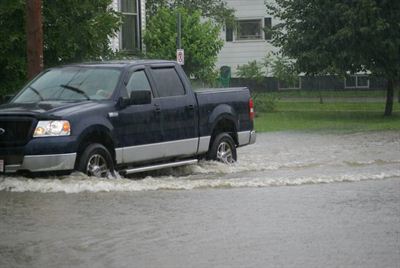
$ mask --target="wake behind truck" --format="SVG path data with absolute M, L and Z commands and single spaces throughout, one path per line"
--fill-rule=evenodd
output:
M 173 61 L 138 60 L 133 61 L 90 63 L 70 65 L 47 69 L 31 81 L 14 97 L 7 103 L 0 106 L 0 173 L 26 172 L 31 173 L 80 171 L 90 176 L 105 177 L 115 170 L 123 174 L 128 174 L 195 163 L 202 158 L 232 163 L 237 160 L 237 147 L 255 143 L 256 135 L 253 127 L 254 111 L 253 103 L 248 88 L 206 89 L 194 92 L 182 68 Z

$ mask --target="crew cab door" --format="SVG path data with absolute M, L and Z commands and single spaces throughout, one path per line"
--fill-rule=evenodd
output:
M 161 120 L 162 138 L 164 145 L 164 149 L 168 156 L 189 156 L 197 153 L 198 143 L 198 128 L 197 103 L 194 94 L 185 82 L 180 77 L 177 70 L 173 64 L 168 65 L 156 65 L 151 66 L 151 75 L 154 82 L 161 110 Z
M 150 104 L 139 104 L 129 105 L 119 110 L 117 115 L 111 120 L 114 125 L 119 142 L 116 152 L 116 156 L 118 164 L 145 161 L 159 158 L 158 152 L 154 150 L 154 148 L 150 146 L 162 142 L 163 137 L 161 133 L 161 118 L 158 100 L 154 95 L 145 66 L 132 68 L 125 77 L 123 82 L 125 87 L 122 88 L 121 97 L 127 99 L 132 91 L 137 90 L 148 90 L 152 92 L 152 100 Z

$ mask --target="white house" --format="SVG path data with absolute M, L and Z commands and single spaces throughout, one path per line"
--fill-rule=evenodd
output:
M 235 15 L 237 19 L 238 26 L 236 30 L 228 29 L 225 27 L 221 31 L 221 39 L 226 41 L 218 57 L 217 68 L 226 65 L 231 67 L 234 75 L 237 65 L 247 64 L 249 61 L 256 60 L 261 61 L 267 53 L 276 50 L 270 43 L 270 36 L 266 34 L 263 29 L 275 23 L 275 21 L 266 11 L 266 7 L 263 0 L 226 0 L 228 5 L 236 10 Z M 114 50 L 137 51 L 142 49 L 142 33 L 146 27 L 145 5 L 146 0 L 113 0 L 112 7 L 117 10 L 123 13 L 124 19 L 121 29 L 117 36 L 111 40 L 111 45 Z
M 224 27 L 221 31 L 220 37 L 225 41 L 224 45 L 218 56 L 216 67 L 229 66 L 232 71 L 232 77 L 236 77 L 236 72 L 237 66 L 246 64 L 250 61 L 256 60 L 262 62 L 269 53 L 278 51 L 278 49 L 271 44 L 271 35 L 263 29 L 269 28 L 279 22 L 268 13 L 264 0 L 225 0 L 230 8 L 234 8 L 237 25 L 235 29 Z M 112 49 L 132 52 L 143 51 L 142 34 L 145 28 L 146 24 L 145 8 L 146 0 L 113 0 L 112 7 L 123 14 L 123 24 L 120 31 L 117 36 L 110 41 Z M 330 77 L 321 77 L 318 85 L 327 84 L 323 86 L 330 89 L 379 88 L 383 85 L 382 79 L 377 79 L 370 81 L 369 77 L 365 74 L 360 74 L 349 77 L 349 79 L 334 78 L 334 83 Z M 299 83 L 296 87 L 315 88 L 316 79 L 301 79 Z
M 237 19 L 237 26 L 235 30 L 230 29 L 226 27 L 221 31 L 221 38 L 226 41 L 219 55 L 217 63 L 217 68 L 223 66 L 227 66 L 231 67 L 233 77 L 235 77 L 236 69 L 237 65 L 242 65 L 255 60 L 262 61 L 268 53 L 278 51 L 270 42 L 271 36 L 264 31 L 264 29 L 272 26 L 277 22 L 267 11 L 264 0 L 226 0 L 228 6 L 235 9 L 235 16 Z
M 221 31 L 221 39 L 226 41 L 218 57 L 216 67 L 227 66 L 231 67 L 233 76 L 235 77 L 236 67 L 247 63 L 253 60 L 262 61 L 269 51 L 277 51 L 270 43 L 270 36 L 263 31 L 264 27 L 269 27 L 276 22 L 266 11 L 266 7 L 263 0 L 226 0 L 228 6 L 236 10 L 235 15 L 237 19 L 238 27 L 234 30 L 224 27 Z M 143 47 L 142 34 L 146 26 L 145 5 L 146 0 L 113 0 L 112 7 L 117 10 L 123 13 L 124 19 L 121 29 L 117 36 L 111 40 L 111 47 L 115 50 L 131 51 L 132 52 L 142 51 Z
M 113 50 L 121 50 L 130 52 L 141 51 L 142 49 L 142 33 L 145 28 L 146 21 L 145 20 L 145 0 L 113 0 L 112 8 L 123 13 L 123 24 L 120 31 L 117 36 L 111 40 L 111 46 Z

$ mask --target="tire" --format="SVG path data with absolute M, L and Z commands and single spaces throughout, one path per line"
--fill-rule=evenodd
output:
M 77 170 L 84 173 L 89 176 L 100 178 L 106 178 L 111 173 L 112 175 L 114 168 L 114 164 L 110 153 L 107 148 L 100 144 L 95 143 L 87 146 L 81 155 L 79 161 Z
M 237 160 L 237 154 L 236 147 L 234 141 L 230 135 L 226 133 L 221 133 L 216 136 L 208 153 L 207 158 L 210 160 L 214 160 L 228 164 L 232 164 L 236 162 Z

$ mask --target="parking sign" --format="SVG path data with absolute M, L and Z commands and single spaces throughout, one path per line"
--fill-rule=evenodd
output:
M 176 58 L 177 56 L 177 63 L 181 65 L 184 65 L 184 49 L 177 49 Z

